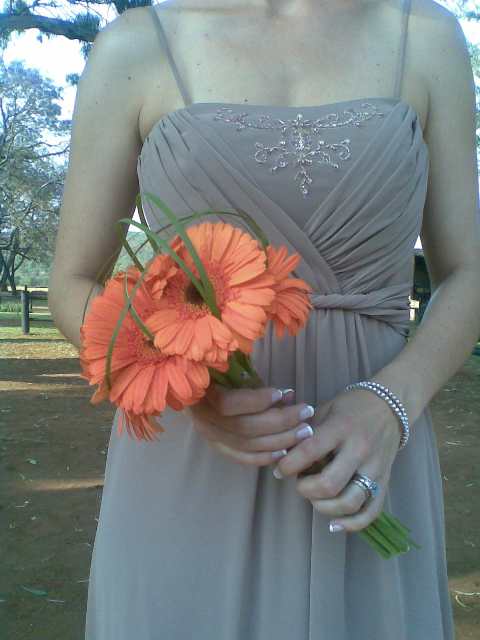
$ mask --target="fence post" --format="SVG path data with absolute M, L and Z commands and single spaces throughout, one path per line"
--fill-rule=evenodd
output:
M 29 312 L 32 312 L 33 310 L 33 299 L 31 295 L 29 295 L 28 298 L 29 302 L 28 303 Z M 28 289 L 27 285 L 24 285 L 24 291 L 28 293 Z
M 22 312 L 22 331 L 25 335 L 29 333 L 29 294 L 28 289 L 24 291 L 20 291 L 21 296 Z

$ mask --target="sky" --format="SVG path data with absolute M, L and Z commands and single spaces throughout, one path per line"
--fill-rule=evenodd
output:
M 63 100 L 60 104 L 62 110 L 61 118 L 72 118 L 76 89 L 65 82 L 66 76 L 71 73 L 82 73 L 85 63 L 80 51 L 80 45 L 78 41 L 60 37 L 43 38 L 43 43 L 38 41 L 38 29 L 32 29 L 20 35 L 13 33 L 9 45 L 5 51 L 4 60 L 6 64 L 10 64 L 13 60 L 21 60 L 25 66 L 38 69 L 42 76 L 49 79 L 58 87 L 63 87 Z M 468 40 L 476 44 L 480 44 L 480 25 L 471 21 L 461 21 L 461 25 Z M 96 10 L 102 18 L 102 23 L 113 20 L 116 15 L 115 9 L 111 6 L 104 7 L 97 5 Z M 71 5 L 61 1 L 57 3 L 57 7 L 65 6 L 64 17 L 72 17 Z M 59 10 L 55 9 L 55 14 L 52 9 L 43 11 L 44 15 L 59 15 Z M 477 0 L 470 0 L 468 8 L 473 10 Z M 446 0 L 438 3 L 448 8 L 449 4 Z M 136 212 L 132 219 L 141 222 Z M 415 247 L 422 247 L 419 238 Z M 129 231 L 136 231 L 135 227 L 131 226 Z

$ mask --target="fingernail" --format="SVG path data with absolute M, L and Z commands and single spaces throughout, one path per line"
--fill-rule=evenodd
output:
M 300 440 L 304 439 L 313 435 L 313 430 L 311 426 L 305 423 L 295 432 L 296 439 Z
M 273 473 L 274 477 L 278 479 L 282 479 L 283 477 L 283 476 L 280 471 L 276 466 L 273 471 Z
M 281 458 L 288 454 L 286 449 L 282 449 L 282 450 L 272 452 L 272 458 L 275 459 Z
M 342 524 L 336 523 L 332 521 L 332 522 L 329 523 L 329 529 L 331 533 L 338 532 L 344 530 L 345 528 Z
M 293 404 L 294 396 L 295 392 L 294 389 L 289 388 L 287 389 L 283 389 L 282 391 L 283 395 L 282 399 L 284 403 L 288 405 Z
M 309 405 L 306 405 L 306 406 L 302 408 L 299 414 L 301 420 L 304 420 L 308 418 L 313 416 L 315 411 L 313 406 Z
M 278 389 L 275 389 L 272 393 L 272 401 L 273 403 L 277 402 L 282 399 L 283 395 L 283 394 L 282 390 Z

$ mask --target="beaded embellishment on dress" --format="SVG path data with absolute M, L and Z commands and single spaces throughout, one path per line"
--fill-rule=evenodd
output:
M 246 112 L 235 113 L 232 108 L 222 107 L 217 110 L 214 120 L 221 120 L 236 125 L 237 132 L 247 128 L 280 130 L 281 137 L 275 146 L 270 146 L 255 140 L 256 151 L 253 157 L 259 164 L 265 164 L 271 155 L 276 163 L 269 169 L 273 174 L 290 165 L 290 157 L 295 165 L 300 167 L 294 177 L 299 184 L 299 189 L 304 197 L 309 194 L 308 185 L 314 182 L 308 168 L 315 164 L 326 164 L 336 169 L 340 168 L 339 162 L 351 158 L 350 139 L 346 138 L 336 143 L 329 143 L 318 137 L 322 130 L 350 126 L 361 127 L 362 123 L 376 116 L 384 117 L 384 113 L 378 110 L 374 104 L 367 102 L 360 104 L 367 110 L 350 108 L 342 110 L 346 117 L 341 118 L 337 111 L 313 120 L 304 118 L 302 113 L 298 113 L 293 119 L 274 118 L 268 114 L 253 117 Z

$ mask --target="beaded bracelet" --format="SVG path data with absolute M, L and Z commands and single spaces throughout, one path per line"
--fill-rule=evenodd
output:
M 400 419 L 402 429 L 402 433 L 399 445 L 399 451 L 405 447 L 408 441 L 410 433 L 408 418 L 404 407 L 396 395 L 386 387 L 376 382 L 367 380 L 348 385 L 344 390 L 346 391 L 359 388 L 369 389 L 385 400 Z

